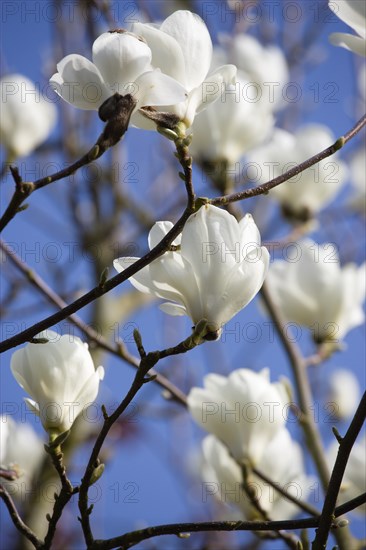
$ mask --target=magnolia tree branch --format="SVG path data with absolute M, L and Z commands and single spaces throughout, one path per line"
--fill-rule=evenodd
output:
M 10 249 L 4 241 L 0 240 L 0 250 L 2 250 L 13 264 L 27 279 L 32 285 L 46 297 L 48 301 L 61 309 L 67 307 L 66 302 L 35 272 L 18 256 Z M 120 341 L 114 346 L 96 331 L 76 315 L 70 315 L 69 320 L 76 326 L 92 341 L 106 351 L 122 359 L 135 368 L 139 367 L 139 359 L 129 353 L 124 344 Z M 184 393 L 164 376 L 152 370 L 151 374 L 157 377 L 153 380 L 170 393 L 173 399 L 180 404 L 186 405 L 186 397 Z
M 36 549 L 42 549 L 42 542 L 28 526 L 24 523 L 20 517 L 15 505 L 10 495 L 4 486 L 0 484 L 0 497 L 4 502 L 7 508 L 14 525 L 21 534 L 25 537 L 33 544 Z
M 217 206 L 223 206 L 230 203 L 247 199 L 256 196 L 266 194 L 275 187 L 297 175 L 335 153 L 340 149 L 359 132 L 366 124 L 366 114 L 356 123 L 356 125 L 343 136 L 342 136 L 332 145 L 281 175 L 260 186 L 232 194 L 220 197 L 217 197 L 209 200 L 210 203 Z
M 294 377 L 301 415 L 299 421 L 304 433 L 308 448 L 316 466 L 324 491 L 327 491 L 329 483 L 330 475 L 327 463 L 325 457 L 325 452 L 321 438 L 313 417 L 311 413 L 311 409 L 313 400 L 310 386 L 307 374 L 306 363 L 300 351 L 294 342 L 290 340 L 286 331 L 286 324 L 285 320 L 274 303 L 266 283 L 264 283 L 261 290 L 262 297 L 276 328 L 289 359 Z M 350 543 L 352 540 L 351 534 L 346 527 L 334 533 L 341 550 L 346 550 L 351 548 Z
M 242 487 L 251 504 L 258 514 L 261 520 L 265 521 L 270 522 L 271 520 L 270 516 L 266 510 L 262 507 L 256 491 L 251 484 L 250 471 L 244 464 L 241 468 L 243 478 Z M 277 530 L 270 533 L 271 538 L 278 538 L 282 539 L 287 546 L 293 550 L 298 549 L 298 538 L 294 535 L 283 530 Z
M 117 537 L 106 540 L 95 540 L 88 550 L 111 550 L 118 547 L 121 550 L 126 550 L 138 544 L 144 540 L 159 536 L 174 535 L 178 536 L 195 532 L 230 531 L 242 532 L 240 531 L 263 532 L 282 530 L 299 530 L 318 527 L 320 517 L 314 518 L 309 518 L 280 521 L 231 521 L 209 522 L 199 522 L 168 524 L 155 526 L 140 530 L 127 533 Z M 336 508 L 334 512 L 334 517 L 336 518 L 353 509 L 366 501 L 366 494 L 364 494 Z M 343 529 L 335 522 L 331 525 L 337 530 Z
M 275 482 L 269 477 L 255 467 L 253 467 L 252 470 L 254 474 L 264 481 L 264 482 L 272 487 L 280 494 L 286 499 L 294 503 L 298 507 L 304 511 L 315 517 L 319 517 L 321 513 L 317 509 L 306 502 L 300 500 L 292 495 L 287 491 L 277 482 Z
M 324 504 L 315 538 L 312 545 L 312 550 L 325 550 L 331 526 L 337 499 L 340 490 L 341 484 L 348 460 L 357 437 L 362 427 L 366 417 L 366 392 L 365 392 L 352 421 L 344 437 L 340 441 L 338 453 L 331 477 L 328 489 L 325 498 Z
M 100 464 L 98 457 L 104 442 L 112 426 L 124 412 L 135 396 L 144 384 L 153 380 L 154 376 L 147 377 L 150 370 L 163 358 L 174 355 L 185 353 L 204 342 L 204 337 L 207 332 L 207 322 L 202 319 L 196 326 L 192 334 L 186 339 L 175 347 L 165 350 L 146 353 L 142 344 L 141 337 L 137 330 L 133 333 L 141 359 L 136 375 L 128 392 L 122 402 L 110 416 L 103 407 L 104 424 L 96 440 L 83 477 L 81 482 L 79 494 L 79 508 L 81 516 L 80 520 L 81 522 L 86 543 L 90 547 L 94 541 L 91 529 L 89 516 L 90 517 L 93 507 L 88 505 L 88 492 L 90 485 L 96 481 L 103 471 L 103 465 Z
M 188 204 L 180 219 L 156 247 L 128 268 L 111 279 L 99 285 L 59 312 L 43 320 L 29 328 L 6 340 L 0 344 L 0 353 L 30 340 L 40 332 L 65 319 L 69 316 L 119 285 L 168 250 L 173 241 L 181 232 L 189 216 L 196 210 L 188 179 L 185 184 L 188 192 Z M 277 178 L 259 187 L 224 197 L 208 200 L 211 204 L 223 206 L 230 202 L 247 199 L 253 196 L 265 193 L 275 186 L 280 184 L 334 153 L 359 132 L 366 125 L 366 114 L 350 131 L 336 141 L 334 145 Z M 38 182 L 43 182 L 48 178 L 44 178 Z
M 55 535 L 58 522 L 62 515 L 64 509 L 74 494 L 78 492 L 78 487 L 74 487 L 66 475 L 66 471 L 63 462 L 63 455 L 57 440 L 49 446 L 45 446 L 46 451 L 50 456 L 53 464 L 59 476 L 61 483 L 61 490 L 59 494 L 54 494 L 55 502 L 52 515 L 47 515 L 46 517 L 49 523 L 48 529 L 43 543 L 42 550 L 49 550 L 51 547 L 53 539 Z M 65 434 L 61 434 L 61 438 L 65 439 Z
M 40 189 L 54 182 L 62 179 L 71 175 L 80 168 L 98 159 L 111 147 L 119 141 L 127 130 L 130 117 L 133 109 L 136 103 L 132 96 L 128 95 L 123 97 L 116 93 L 100 107 L 99 112 L 103 121 L 107 122 L 102 133 L 93 147 L 77 161 L 68 167 L 49 176 L 44 177 L 34 182 L 24 182 L 21 177 L 17 168 L 11 166 L 10 168 L 15 184 L 15 190 L 9 204 L 0 220 L 0 231 L 2 231 L 11 220 L 19 211 L 24 210 L 23 202 L 35 191 Z M 113 110 L 106 104 L 114 101 Z M 106 107 L 109 109 L 105 117 Z
M 157 245 L 144 256 L 123 271 L 107 281 L 100 284 L 78 299 L 58 312 L 35 324 L 14 336 L 0 343 L 0 352 L 3 352 L 25 342 L 30 341 L 40 332 L 67 318 L 72 314 L 79 310 L 118 286 L 168 250 L 171 244 L 181 232 L 188 218 L 195 210 L 187 207 L 178 221 L 173 227 Z

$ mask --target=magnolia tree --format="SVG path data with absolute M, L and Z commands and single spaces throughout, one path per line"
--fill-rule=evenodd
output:
M 365 547 L 366 462 L 363 429 L 366 405 L 361 386 L 365 361 L 363 348 L 365 165 L 363 101 L 365 97 L 365 1 L 275 3 L 240 0 L 208 2 L 34 2 L 4 3 L 3 20 L 19 42 L 19 24 L 32 33 L 25 59 L 31 59 L 27 76 L 20 74 L 9 48 L 9 71 L 1 77 L 2 196 L 3 342 L 0 470 L 4 548 L 69 549 L 155 548 L 360 550 Z M 323 84 L 306 80 L 311 72 L 333 76 Z M 42 58 L 42 77 L 35 67 Z

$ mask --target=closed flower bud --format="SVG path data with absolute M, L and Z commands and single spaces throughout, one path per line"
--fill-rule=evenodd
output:
M 92 358 L 88 350 L 88 346 L 77 337 L 68 334 L 61 336 L 49 330 L 39 334 L 36 338 L 47 338 L 49 343 L 31 343 L 14 353 L 11 360 L 11 370 L 18 383 L 33 399 L 25 398 L 27 404 L 31 410 L 40 417 L 45 430 L 54 435 L 60 434 L 69 430 L 77 416 L 96 398 L 99 387 L 99 381 L 104 377 L 104 369 L 100 366 L 95 370 Z

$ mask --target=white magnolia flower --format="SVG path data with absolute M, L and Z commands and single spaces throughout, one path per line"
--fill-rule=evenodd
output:
M 30 425 L 25 423 L 17 423 L 9 415 L 2 415 L 0 418 L 0 466 L 6 469 L 14 469 L 19 473 L 19 478 L 13 481 L 6 481 L 7 487 L 11 494 L 17 496 L 21 496 L 21 488 L 29 489 L 33 478 L 40 466 L 44 452 L 44 444 Z
M 93 62 L 79 54 L 71 54 L 62 59 L 57 66 L 58 72 L 51 77 L 50 82 L 54 89 L 64 100 L 81 109 L 96 110 L 110 97 L 116 93 L 122 95 L 131 94 L 137 102 L 135 110 L 144 106 L 155 105 L 170 105 L 183 100 L 186 96 L 184 88 L 172 78 L 152 68 L 151 63 L 152 53 L 145 41 L 132 33 L 117 30 L 104 33 L 97 38 L 93 44 L 92 53 Z
M 196 325 L 202 318 L 207 320 L 213 333 L 218 336 L 221 327 L 252 300 L 262 286 L 269 264 L 269 254 L 266 248 L 260 246 L 260 233 L 252 217 L 249 213 L 238 223 L 234 217 L 227 212 L 212 205 L 204 205 L 187 220 L 181 236 L 174 241 L 174 246 L 180 246 L 180 250 L 167 252 L 130 278 L 131 283 L 139 290 L 169 301 L 159 307 L 170 315 L 188 315 Z M 156 222 L 149 234 L 149 244 L 150 250 L 157 245 L 173 226 L 172 222 Z M 135 262 L 138 258 L 125 257 L 114 260 L 114 266 L 119 273 Z
M 190 391 L 187 401 L 190 412 L 197 423 L 207 431 L 213 434 L 226 445 L 235 459 L 239 461 L 246 459 L 251 461 L 254 466 L 259 462 L 268 444 L 283 427 L 285 423 L 286 413 L 285 407 L 288 401 L 285 384 L 281 382 L 271 384 L 269 369 L 263 369 L 259 374 L 248 369 L 239 369 L 234 371 L 227 377 L 211 373 L 204 378 L 204 388 L 194 388 Z
M 271 267 L 267 279 L 275 301 L 287 320 L 309 327 L 313 332 L 314 339 L 319 342 L 326 341 L 337 341 L 343 338 L 351 329 L 360 325 L 364 322 L 364 314 L 362 306 L 365 296 L 365 264 L 359 267 L 355 264 L 348 264 L 341 268 L 335 246 L 331 243 L 319 244 L 307 239 L 296 244 L 296 258 L 291 261 L 276 260 Z
M 366 491 L 366 437 L 364 436 L 360 441 L 355 443 L 352 449 L 343 478 L 341 489 L 339 494 L 338 503 L 341 504 L 358 496 Z M 336 441 L 327 449 L 327 458 L 330 470 L 332 470 L 334 466 L 338 452 L 339 446 L 338 442 Z M 361 513 L 366 513 L 366 505 L 365 504 L 354 510 Z
M 27 398 L 25 400 L 30 409 L 40 417 L 45 430 L 56 433 L 62 433 L 69 430 L 77 416 L 96 398 L 99 387 L 99 381 L 104 377 L 104 369 L 100 366 L 95 370 L 92 358 L 88 350 L 88 346 L 77 337 L 68 334 L 61 336 L 53 331 L 49 330 L 39 334 L 36 338 L 44 338 L 49 339 L 47 343 L 28 344 L 14 353 L 11 359 L 11 370 L 18 383 L 34 400 Z
M 346 33 L 332 33 L 330 36 L 330 41 L 333 45 L 340 46 L 363 56 L 366 56 L 366 4 L 365 0 L 332 0 L 329 4 L 329 8 L 345 23 L 349 26 L 356 32 L 358 36 Z
M 355 412 L 361 397 L 360 387 L 356 376 L 348 370 L 344 369 L 336 369 L 331 375 L 329 381 L 328 401 L 335 404 L 335 415 L 340 419 L 346 419 L 352 417 Z
M 289 70 L 285 55 L 281 49 L 275 45 L 265 46 L 260 43 L 256 38 L 247 34 L 241 33 L 233 37 L 225 35 L 220 36 L 220 41 L 223 48 L 221 50 L 221 60 L 225 59 L 237 66 L 240 78 L 249 82 L 257 89 L 256 93 L 258 100 L 263 102 L 269 109 L 274 110 L 286 105 L 285 101 L 286 97 L 286 86 L 289 81 Z M 218 53 L 220 57 L 220 49 Z
M 10 158 L 29 155 L 34 149 L 47 139 L 52 130 L 55 125 L 57 117 L 57 111 L 54 105 L 43 98 L 36 86 L 33 82 L 24 76 L 19 74 L 11 74 L 0 79 L 1 95 L 0 141 L 7 150 Z
M 177 115 L 188 127 L 192 125 L 195 115 L 221 96 L 223 84 L 232 82 L 236 74 L 236 67 L 232 65 L 225 65 L 208 75 L 211 64 L 212 54 L 212 42 L 207 28 L 204 22 L 198 15 L 186 10 L 180 10 L 169 16 L 159 27 L 150 24 L 134 23 L 132 28 L 133 32 L 143 37 L 152 51 L 152 65 L 182 84 L 188 93 L 188 99 L 166 110 Z
M 239 465 L 230 454 L 227 447 L 220 442 L 214 435 L 208 435 L 203 442 L 204 466 L 203 475 L 207 493 L 213 493 L 225 503 L 230 503 L 240 510 L 246 520 L 260 519 L 258 512 L 251 504 L 249 498 L 241 487 L 243 478 L 241 469 Z M 256 467 L 260 472 L 267 476 L 276 484 L 300 500 L 306 500 L 311 484 L 305 473 L 301 448 L 297 443 L 293 441 L 287 429 L 283 427 L 266 446 L 261 458 Z M 300 509 L 290 501 L 284 498 L 273 488 L 251 472 L 249 484 L 255 493 L 261 507 L 269 516 L 273 520 L 282 520 L 289 519 L 299 513 Z M 218 490 L 213 491 L 217 486 Z
M 301 127 L 295 134 L 279 129 L 275 130 L 269 144 L 255 150 L 248 155 L 248 161 L 257 164 L 256 172 L 260 184 L 281 175 L 290 169 L 331 145 L 336 139 L 325 125 L 312 124 Z M 341 187 L 345 182 L 346 170 L 345 164 L 335 155 L 324 160 L 271 190 L 269 194 L 279 200 L 289 213 L 295 216 L 310 215 L 317 213 L 335 198 Z
M 274 126 L 274 117 L 262 101 L 248 101 L 245 95 L 247 82 L 242 80 L 227 86 L 221 98 L 202 112 L 196 117 L 192 127 L 193 135 L 190 151 L 194 158 L 198 158 L 204 161 L 213 161 L 224 160 L 230 165 L 235 164 L 247 151 L 263 142 Z

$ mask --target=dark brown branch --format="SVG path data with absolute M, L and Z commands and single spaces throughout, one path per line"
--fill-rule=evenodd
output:
M 366 124 L 366 115 L 364 115 L 351 130 L 337 140 L 334 144 L 300 164 L 294 167 L 285 173 L 259 186 L 226 196 L 213 198 L 209 202 L 214 205 L 223 206 L 230 203 L 247 199 L 256 196 L 269 193 L 268 192 L 273 188 L 281 184 L 321 161 L 322 160 L 332 155 L 340 149 L 362 129 Z
M 23 534 L 34 546 L 37 550 L 42 548 L 42 541 L 39 540 L 35 534 L 22 520 L 19 515 L 15 505 L 11 497 L 3 485 L 0 485 L 0 497 L 4 502 L 8 510 L 13 523 L 19 532 Z
M 0 239 L 0 248 L 21 273 L 27 278 L 29 282 L 47 298 L 49 302 L 61 309 L 68 306 L 61 297 L 48 286 L 46 282 L 23 261 Z M 130 354 L 122 342 L 117 343 L 116 346 L 111 345 L 108 341 L 76 315 L 70 315 L 69 320 L 83 332 L 90 340 L 94 342 L 103 349 L 125 361 L 135 368 L 139 367 L 139 359 Z M 186 398 L 185 394 L 165 377 L 158 373 L 152 372 L 151 374 L 156 375 L 155 382 L 162 386 L 164 389 L 168 390 L 174 400 L 186 406 Z
M 366 392 L 365 392 L 352 421 L 345 435 L 340 442 L 337 458 L 332 472 L 328 490 L 327 491 L 316 535 L 312 545 L 312 550 L 325 550 L 334 515 L 334 512 L 343 477 L 351 451 L 358 435 L 362 427 L 366 417 Z
M 4 341 L 0 345 L 0 353 L 5 351 L 30 340 L 39 333 L 46 329 L 67 318 L 74 313 L 108 292 L 113 289 L 164 253 L 169 247 L 182 230 L 186 221 L 194 211 L 193 208 L 186 208 L 184 212 L 178 221 L 157 246 L 133 264 L 117 275 L 104 283 L 103 285 L 99 285 L 75 301 L 58 312 L 46 318 L 14 336 Z
M 100 158 L 108 149 L 114 145 L 122 138 L 128 127 L 129 118 L 136 103 L 132 96 L 122 96 L 115 94 L 100 107 L 100 116 L 103 121 L 107 122 L 102 133 L 95 144 L 87 153 L 74 163 L 68 167 L 50 176 L 47 176 L 34 182 L 23 182 L 16 167 L 10 167 L 11 172 L 15 183 L 15 190 L 12 198 L 9 204 L 0 220 L 0 233 L 16 214 L 22 209 L 21 205 L 33 192 L 61 179 L 71 175 L 80 168 Z
M 203 343 L 207 328 L 207 322 L 203 320 L 199 322 L 191 336 L 176 346 L 167 350 L 150 352 L 146 354 L 142 344 L 141 337 L 136 330 L 134 334 L 135 340 L 141 357 L 141 361 L 131 386 L 128 392 L 123 400 L 117 408 L 111 415 L 107 415 L 104 409 L 104 424 L 97 438 L 92 451 L 80 486 L 79 501 L 80 518 L 86 542 L 89 548 L 93 543 L 93 537 L 91 529 L 89 517 L 93 508 L 88 506 L 88 491 L 95 469 L 98 464 L 98 457 L 104 442 L 110 430 L 113 425 L 123 413 L 144 384 L 154 379 L 146 374 L 163 358 L 180 353 L 184 353 Z
M 286 499 L 292 502 L 298 507 L 311 515 L 315 517 L 319 517 L 321 512 L 304 501 L 302 501 L 293 496 L 288 492 L 278 483 L 274 482 L 267 476 L 256 468 L 252 468 L 253 473 L 256 475 L 266 483 L 272 487 L 280 494 Z
M 321 437 L 315 423 L 311 410 L 313 399 L 306 369 L 306 362 L 296 344 L 289 339 L 286 329 L 286 323 L 280 311 L 276 308 L 266 283 L 264 283 L 261 290 L 261 294 L 267 309 L 272 319 L 290 361 L 298 397 L 301 416 L 299 420 L 305 436 L 307 446 L 316 466 L 324 492 L 327 492 L 330 476 L 328 466 L 325 457 L 325 452 Z M 351 536 L 348 529 L 337 529 L 334 533 L 341 550 L 346 550 L 349 545 Z
M 184 533 L 222 531 L 262 531 L 260 532 L 283 530 L 297 530 L 317 527 L 319 523 L 320 517 L 278 521 L 234 521 L 181 523 L 161 525 L 146 528 L 139 531 L 135 531 L 107 540 L 95 540 L 89 550 L 111 550 L 118 547 L 122 550 L 126 550 L 139 543 L 144 540 L 159 536 L 168 535 L 178 535 Z M 366 494 L 364 494 L 336 508 L 334 514 L 336 518 L 364 503 L 366 500 Z M 338 529 L 336 521 L 333 527 Z

